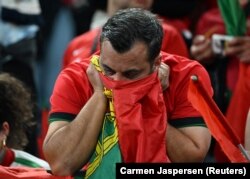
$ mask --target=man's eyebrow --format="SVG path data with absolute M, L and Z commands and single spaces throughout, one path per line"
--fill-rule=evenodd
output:
M 124 74 L 125 74 L 133 72 L 138 72 L 136 73 L 143 71 L 140 69 L 131 69 L 127 70 L 121 73 Z M 109 70 L 113 72 L 114 72 L 116 71 L 112 69 L 112 68 L 105 64 L 102 64 L 102 67 Z
M 108 66 L 104 64 L 101 64 L 103 68 L 105 68 L 111 71 L 116 71 L 114 70 Z
M 143 71 L 140 69 L 130 69 L 128 70 L 127 70 L 121 73 L 125 74 L 124 73 L 138 72 Z

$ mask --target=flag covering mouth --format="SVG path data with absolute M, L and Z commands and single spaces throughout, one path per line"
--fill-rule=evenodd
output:
M 163 97 L 161 85 L 156 72 L 142 79 L 133 81 L 114 81 L 103 74 L 99 65 L 99 56 L 96 55 L 92 57 L 91 62 L 96 68 L 105 87 L 104 89 L 104 93 L 107 97 L 109 101 L 109 110 L 105 117 L 103 126 L 94 155 L 92 156 L 89 167 L 88 167 L 86 176 L 90 178 L 93 176 L 101 178 L 115 178 L 115 163 L 126 162 L 133 162 L 137 163 L 145 162 L 150 163 L 169 162 L 166 152 L 166 141 L 165 137 L 167 125 L 167 120 L 166 109 Z M 109 140 L 114 142 L 108 144 L 109 149 L 106 151 L 105 142 Z M 104 176 L 103 173 L 108 173 L 105 171 L 110 171 L 109 174 L 114 172 L 114 176 Z M 90 172 L 90 168 L 95 169 Z

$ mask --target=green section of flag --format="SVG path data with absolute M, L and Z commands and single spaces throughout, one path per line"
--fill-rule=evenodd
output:
M 122 159 L 120 150 L 118 142 L 118 132 L 115 119 L 109 115 L 111 113 L 107 113 L 104 120 L 103 128 L 99 136 L 98 142 L 96 148 L 96 149 L 90 160 L 90 164 L 88 167 L 87 172 L 85 177 L 89 179 L 114 179 L 116 178 L 115 171 L 116 167 L 116 163 L 121 163 Z
M 240 5 L 238 0 L 217 0 L 220 11 L 226 26 L 226 31 L 228 35 L 237 36 L 242 36 L 246 34 L 246 18 L 243 10 L 241 6 Z

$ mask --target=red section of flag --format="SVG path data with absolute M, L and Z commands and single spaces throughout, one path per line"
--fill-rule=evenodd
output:
M 242 154 L 238 147 L 237 147 L 240 143 L 240 141 L 238 137 L 235 133 L 231 126 L 228 123 L 224 116 L 219 109 L 212 98 L 208 95 L 201 82 L 203 80 L 199 77 L 195 80 L 190 80 L 189 90 L 188 93 L 188 97 L 190 101 L 196 109 L 200 112 L 203 117 L 205 122 L 211 133 L 220 146 L 225 155 L 227 156 L 231 163 L 232 162 L 248 162 L 247 160 Z
M 114 81 L 105 76 L 101 76 L 104 83 L 107 88 L 112 90 L 114 99 L 115 113 L 117 121 L 119 141 L 121 151 L 124 162 L 165 162 L 169 161 L 166 152 L 166 143 L 165 139 L 167 120 L 166 110 L 161 87 L 157 74 L 158 73 L 154 73 L 143 79 L 129 82 L 127 81 Z

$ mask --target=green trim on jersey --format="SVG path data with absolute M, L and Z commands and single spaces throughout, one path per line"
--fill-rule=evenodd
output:
M 202 117 L 189 117 L 185 118 L 181 118 L 173 120 L 170 120 L 169 123 L 171 125 L 174 127 L 178 128 L 189 127 L 195 127 L 199 126 L 202 127 L 207 127 Z
M 50 114 L 49 119 L 49 121 L 47 122 L 51 123 L 55 121 L 64 121 L 71 122 L 76 116 L 75 114 L 65 113 L 58 112 Z

